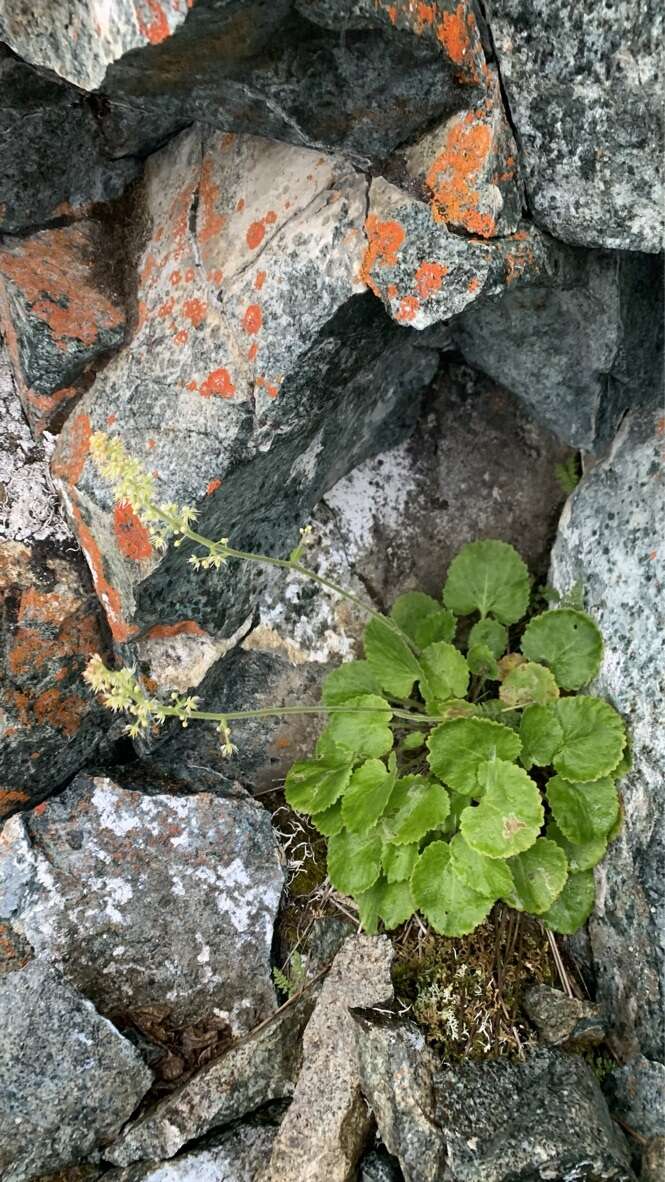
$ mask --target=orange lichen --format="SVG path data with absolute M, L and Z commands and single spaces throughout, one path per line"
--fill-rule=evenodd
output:
M 401 299 L 399 308 L 396 314 L 396 319 L 405 323 L 409 323 L 414 320 L 420 306 L 420 302 L 416 296 L 408 295 Z
M 217 478 L 210 481 L 209 482 L 206 487 L 206 495 L 210 496 L 216 492 L 220 488 L 222 483 L 220 479 Z
M 140 33 L 152 44 L 159 44 L 171 35 L 167 17 L 161 4 L 156 0 L 139 0 L 139 4 L 147 9 L 150 15 L 150 20 L 145 19 L 141 14 L 137 4 L 137 21 Z
M 262 312 L 259 304 L 250 304 L 247 308 L 242 319 L 242 326 L 244 331 L 249 335 L 254 335 L 261 329 L 262 323 Z
M 30 798 L 27 791 L 0 788 L 0 819 L 4 818 L 14 811 L 16 807 L 28 802 Z
M 466 289 L 471 293 L 474 293 L 478 291 L 480 287 L 480 282 L 479 277 L 475 276 L 470 279 Z
M 483 51 L 474 15 L 465 2 L 461 0 L 454 10 L 443 14 L 436 31 L 437 38 L 451 62 L 460 68 L 459 81 L 466 82 L 478 82 L 485 65 Z
M 250 347 L 247 353 L 247 358 L 250 362 L 254 361 L 257 355 L 258 351 L 258 346 L 255 341 Z
M 183 305 L 183 314 L 192 324 L 196 328 L 200 327 L 206 318 L 207 312 L 206 304 L 201 300 L 196 298 L 192 298 L 185 301 Z
M 54 475 L 75 486 L 81 477 L 90 448 L 90 440 L 92 433 L 92 425 L 88 414 L 81 413 L 76 415 L 60 437 L 58 449 L 54 456 L 52 464 Z
M 279 391 L 279 387 L 277 384 L 271 383 L 266 379 L 265 375 L 259 375 L 256 380 L 256 386 L 259 388 L 264 390 L 268 397 L 272 398 L 276 398 Z
M 448 272 L 448 267 L 435 262 L 424 262 L 419 265 L 415 275 L 415 282 L 418 293 L 421 299 L 425 299 L 439 291 L 442 285 L 444 277 Z
M 144 639 L 154 640 L 157 639 L 168 639 L 179 635 L 206 636 L 205 632 L 196 621 L 190 619 L 171 624 L 160 624 L 152 626 L 145 634 Z
M 492 148 L 492 134 L 488 124 L 476 119 L 470 111 L 465 117 L 455 116 L 449 123 L 444 147 L 432 163 L 426 177 L 426 184 L 432 194 L 432 214 L 435 220 L 448 223 L 485 238 L 493 236 L 496 226 L 493 215 L 479 209 L 480 196 L 479 188 Z
M 257 291 L 260 291 L 263 287 L 266 277 L 266 272 L 262 270 L 257 272 L 254 282 L 254 286 Z
M 396 220 L 381 221 L 375 214 L 369 214 L 365 222 L 365 226 L 368 242 L 361 265 L 359 277 L 375 294 L 380 295 L 379 290 L 373 275 L 373 271 L 376 266 L 388 267 L 397 265 L 397 256 L 405 238 L 405 228 Z
M 179 284 L 181 280 L 181 275 L 180 271 L 176 269 L 171 273 L 170 280 L 171 285 L 175 286 Z
M 114 531 L 120 550 L 125 557 L 135 561 L 143 561 L 152 557 L 152 547 L 148 531 L 138 517 L 129 503 L 124 502 L 115 505 L 113 515 Z
M 175 302 L 174 298 L 171 298 L 158 307 L 157 312 L 157 317 L 164 319 L 172 314 Z
M 263 221 L 255 221 L 250 224 L 246 233 L 246 241 L 249 248 L 253 250 L 257 248 L 261 243 L 265 235 L 265 226 Z
M 72 511 L 80 544 L 90 568 L 96 592 L 105 610 L 109 625 L 114 639 L 120 643 L 126 643 L 138 630 L 135 626 L 127 624 L 123 616 L 120 594 L 110 583 L 105 574 L 103 557 L 94 536 L 84 521 L 78 506 L 72 505 Z
M 277 214 L 274 210 L 270 210 L 265 216 L 265 222 L 270 225 L 276 223 L 277 219 Z
M 198 231 L 199 242 L 204 248 L 213 239 L 218 236 L 225 222 L 225 217 L 217 211 L 216 204 L 220 194 L 220 186 L 213 181 L 213 158 L 209 155 L 205 155 L 202 165 L 199 188 L 200 227 Z
M 47 725 L 59 731 L 68 737 L 72 737 L 79 730 L 82 720 L 88 709 L 88 704 L 84 698 L 71 694 L 67 696 L 63 695 L 57 688 L 53 687 L 39 695 L 32 706 L 35 719 L 39 724 Z
M 218 396 L 228 399 L 234 396 L 236 389 L 226 368 L 219 368 L 210 372 L 207 377 L 200 385 L 199 390 L 202 397 L 207 398 L 213 396 Z
M 182 346 L 187 342 L 188 338 L 188 331 L 185 329 L 181 329 L 174 334 L 174 340 L 177 345 Z

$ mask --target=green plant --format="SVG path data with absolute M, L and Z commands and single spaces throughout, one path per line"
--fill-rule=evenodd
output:
M 299 952 L 295 950 L 290 959 L 290 964 L 284 971 L 275 966 L 272 971 L 274 983 L 280 991 L 290 998 L 301 990 L 306 980 L 306 972 L 302 956 Z
M 173 697 L 170 705 L 148 695 L 131 670 L 108 671 L 96 657 L 86 675 L 111 708 L 130 711 L 132 733 L 170 717 L 217 720 L 225 752 L 232 752 L 229 723 L 234 718 L 321 712 L 329 717 L 311 758 L 292 765 L 284 791 L 290 807 L 307 816 L 328 842 L 328 875 L 335 889 L 354 898 L 365 931 L 398 927 L 419 910 L 436 932 L 448 936 L 464 936 L 483 922 L 498 899 L 538 917 L 557 932 L 573 932 L 589 917 L 594 901 L 593 867 L 620 826 L 620 802 L 614 781 L 626 770 L 624 723 L 618 713 L 601 699 L 577 693 L 598 673 L 603 641 L 595 622 L 584 611 L 565 606 L 528 617 L 531 590 L 527 567 L 512 546 L 492 539 L 466 544 L 450 565 L 441 602 L 418 591 L 399 596 L 388 617 L 301 565 L 301 547 L 287 561 L 234 550 L 224 538 L 215 543 L 192 530 L 193 511 L 157 505 L 149 478 L 124 454 L 118 442 L 93 435 L 93 451 L 103 473 L 153 528 L 158 545 L 189 540 L 205 550 L 189 559 L 198 569 L 237 558 L 287 567 L 351 599 L 372 616 L 364 632 L 364 659 L 344 663 L 325 678 L 320 706 L 273 707 L 221 714 L 199 710 L 197 699 Z
M 566 496 L 570 495 L 578 485 L 580 478 L 580 467 L 579 456 L 577 453 L 572 455 L 564 462 L 555 464 L 555 476 L 562 490 Z

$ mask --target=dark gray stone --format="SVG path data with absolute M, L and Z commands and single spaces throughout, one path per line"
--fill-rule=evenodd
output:
M 0 975 L 0 1020 L 3 1032 L 0 1060 L 0 1165 L 4 1182 L 21 1182 L 75 1163 L 112 1140 L 148 1089 L 153 1078 L 134 1047 L 105 1019 L 50 967 L 35 960 L 20 971 Z
M 627 1057 L 640 1052 L 655 1060 L 665 1060 L 665 959 L 662 933 L 665 928 L 665 897 L 663 868 L 665 864 L 663 768 L 665 764 L 663 719 L 665 654 L 664 558 L 662 541 L 665 501 L 662 460 L 665 417 L 656 409 L 629 415 L 607 457 L 590 470 L 565 507 L 553 552 L 550 581 L 563 593 L 580 581 L 584 589 L 586 607 L 597 621 L 605 640 L 605 655 L 599 676 L 590 691 L 612 702 L 626 720 L 634 768 L 620 782 L 625 817 L 623 828 L 596 871 L 597 904 L 588 924 L 592 964 L 597 978 L 597 999 L 604 1004 L 616 1043 Z
M 551 1051 L 539 1051 L 520 1064 L 501 1061 L 467 1062 L 441 1073 L 436 1080 L 436 1116 L 447 1151 L 447 1175 L 456 1182 L 511 1182 L 518 1178 L 536 1182 L 634 1182 L 624 1138 L 612 1122 L 594 1073 L 584 1059 Z
M 548 1045 L 580 1048 L 600 1043 L 605 1039 L 606 1021 L 601 1007 L 594 1003 L 568 996 L 560 990 L 542 984 L 533 986 L 524 994 L 523 1007 L 528 1017 L 536 1027 L 542 1041 Z
M 359 1165 L 359 1177 L 358 1182 L 403 1182 L 404 1177 L 395 1158 L 382 1148 L 372 1150 L 364 1156 Z
M 649 1060 L 642 1056 L 636 1056 L 623 1066 L 612 1071 L 603 1085 L 609 1098 L 612 1111 L 639 1135 L 646 1138 L 665 1137 L 665 1064 Z
M 507 289 L 500 297 L 478 301 L 451 324 L 453 337 L 466 359 L 514 392 L 537 420 L 571 446 L 593 451 L 608 443 L 627 409 L 658 401 L 662 366 L 662 260 L 622 252 L 614 255 L 551 247 L 551 273 L 525 287 Z
M 153 795 L 121 789 L 109 778 L 80 775 L 61 795 L 33 811 L 9 819 L 3 831 L 0 870 L 4 884 L 0 913 L 10 930 L 29 943 L 35 955 L 59 965 L 68 980 L 92 999 L 102 1012 L 141 1024 L 141 1016 L 153 1010 L 176 1032 L 194 1025 L 241 1035 L 275 1010 L 276 1000 L 270 972 L 270 949 L 283 876 L 269 814 L 249 799 L 219 799 L 204 792 L 193 796 Z
M 485 5 L 510 110 L 520 145 L 529 205 L 536 222 L 564 241 L 588 246 L 656 252 L 662 249 L 663 234 L 662 71 L 663 11 L 659 0 L 644 0 L 637 5 L 626 0 L 609 0 L 602 4 L 571 4 L 566 0 L 491 0 Z

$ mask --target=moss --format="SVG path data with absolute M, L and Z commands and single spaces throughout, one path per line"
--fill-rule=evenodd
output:
M 410 1008 L 410 1015 L 422 1029 L 429 1043 L 437 1049 L 445 1060 L 452 1062 L 464 1057 L 477 1059 L 519 1055 L 521 1046 L 534 1040 L 534 1034 L 525 1024 L 521 1014 L 521 999 L 526 988 L 535 983 L 554 983 L 555 970 L 546 934 L 537 922 L 497 906 L 486 923 L 466 938 L 451 939 L 420 931 L 410 924 L 402 939 L 396 942 L 396 956 L 393 968 L 393 979 L 398 999 Z

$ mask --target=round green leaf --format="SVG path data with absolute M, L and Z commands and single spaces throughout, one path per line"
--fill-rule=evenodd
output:
M 384 846 L 382 856 L 382 863 L 386 878 L 389 883 L 406 880 L 410 878 L 418 853 L 418 844 L 396 846 L 388 842 Z
M 485 763 L 481 772 L 485 777 L 485 792 L 478 806 L 465 809 L 460 817 L 460 830 L 469 846 L 479 853 L 491 858 L 507 858 L 526 850 L 534 843 L 543 824 L 544 814 L 538 787 L 522 768 L 501 759 Z
M 563 739 L 563 730 L 553 705 L 536 705 L 526 707 L 523 713 L 519 731 L 522 747 L 521 761 L 527 769 L 533 764 L 540 766 L 551 766 L 556 751 L 560 749 Z
M 601 861 L 607 850 L 607 839 L 600 839 L 587 843 L 580 844 L 569 841 L 554 822 L 550 821 L 546 829 L 547 837 L 556 842 L 563 850 L 567 858 L 571 874 L 590 869 Z
M 589 870 L 579 873 L 570 875 L 561 893 L 550 908 L 540 916 L 545 925 L 553 930 L 563 934 L 573 934 L 585 923 L 593 909 L 595 898 L 595 887 L 593 871 Z
M 368 694 L 349 699 L 344 705 L 355 709 L 331 714 L 324 735 L 338 747 L 362 756 L 377 758 L 387 753 L 393 746 L 393 736 L 389 726 L 392 715 L 389 705 L 381 696 Z
M 508 862 L 498 859 L 490 859 L 472 849 L 467 843 L 460 832 L 450 841 L 450 849 L 453 867 L 460 878 L 472 889 L 484 896 L 498 899 L 512 891 L 513 881 Z
M 407 845 L 417 842 L 429 832 L 440 827 L 445 821 L 450 810 L 450 800 L 445 788 L 437 782 L 416 777 L 405 777 L 404 780 L 411 780 L 406 790 L 402 789 L 391 798 L 389 815 L 384 818 L 386 831 L 389 841 L 396 845 Z M 396 788 L 404 783 L 400 780 Z
M 533 704 L 544 705 L 559 698 L 559 688 L 552 672 L 543 665 L 532 662 L 527 662 L 518 666 L 508 674 L 500 688 L 499 693 L 500 700 L 507 706 L 513 708 L 523 708 Z
M 332 670 L 326 677 L 323 683 L 322 698 L 324 704 L 329 706 L 344 704 L 350 699 L 366 694 L 380 694 L 381 689 L 367 661 L 349 661 Z
M 527 626 L 522 637 L 521 648 L 524 655 L 530 660 L 544 663 L 552 669 L 558 683 L 563 689 L 576 690 L 587 684 L 597 673 L 600 667 L 603 649 L 602 636 L 593 619 L 586 613 L 568 608 L 548 610 L 533 618 Z
M 422 913 L 436 932 L 449 937 L 463 936 L 474 930 L 486 917 L 495 901 L 476 892 L 458 875 L 452 863 L 449 846 L 444 842 L 437 841 L 429 844 L 420 856 L 412 874 L 411 887 L 414 904 Z
M 469 679 L 469 668 L 463 655 L 452 645 L 445 642 L 436 642 L 425 649 L 421 654 L 420 661 L 423 673 L 419 681 L 420 691 L 425 700 L 427 712 L 435 712 L 438 703 L 444 703 L 450 699 L 462 699 L 467 691 Z
M 497 540 L 476 541 L 465 545 L 451 563 L 443 593 L 444 604 L 458 615 L 467 615 L 477 610 L 483 618 L 491 613 L 502 623 L 509 624 L 516 622 L 526 613 L 530 592 L 528 571 L 520 556 L 512 546 Z
M 365 931 L 376 932 L 379 918 L 382 919 L 387 930 L 392 930 L 408 920 L 415 910 L 409 882 L 405 881 L 390 883 L 382 876 L 369 890 L 356 898 L 359 909 L 361 925 Z
M 571 783 L 558 774 L 549 780 L 547 787 L 547 798 L 556 823 L 564 835 L 572 842 L 583 844 L 600 840 L 605 841 L 619 814 L 619 797 L 613 782 L 610 778 L 604 777 L 592 782 Z
M 348 830 L 355 833 L 372 828 L 376 822 L 382 815 L 389 801 L 394 784 L 394 776 L 389 773 L 380 759 L 369 759 L 354 771 L 342 801 L 342 816 L 344 824 Z
M 499 676 L 499 668 L 496 659 L 488 645 L 482 644 L 478 644 L 469 648 L 467 655 L 467 662 L 471 673 L 475 676 L 479 676 L 487 680 L 497 680 Z
M 343 828 L 342 811 L 342 803 L 340 798 L 336 803 L 326 810 L 317 814 L 312 818 L 312 822 L 320 833 L 328 837 L 332 836 L 340 832 Z
M 520 739 L 513 730 L 493 721 L 476 717 L 449 720 L 434 729 L 428 740 L 429 754 L 428 761 L 434 773 L 450 787 L 456 791 L 469 795 L 476 795 L 483 789 L 477 773 L 487 760 L 497 757 L 502 760 L 516 759 L 521 747 Z
M 507 903 L 520 911 L 525 911 L 535 915 L 540 914 L 548 910 L 561 892 L 568 877 L 568 863 L 564 851 L 555 841 L 539 837 L 530 848 L 509 860 L 514 885 L 513 889 L 504 896 Z
M 403 594 L 394 603 L 390 614 L 398 626 L 419 648 L 423 648 L 436 641 L 451 642 L 455 634 L 457 623 L 453 614 L 445 609 L 431 597 L 421 592 L 416 591 Z
M 593 781 L 612 772 L 620 762 L 626 739 L 623 722 L 616 710 L 606 702 L 592 697 L 579 695 L 559 700 L 553 707 L 562 730 L 562 741 L 554 756 L 552 763 L 556 771 L 566 779 L 574 782 Z
M 424 746 L 426 737 L 426 733 L 421 731 L 411 731 L 406 734 L 402 740 L 402 746 L 404 751 L 413 751 L 421 749 Z
M 409 697 L 415 682 L 421 675 L 421 669 L 417 659 L 406 642 L 387 621 L 374 617 L 366 627 L 364 635 L 364 647 L 366 656 L 372 671 L 384 691 L 398 698 Z
M 487 617 L 476 622 L 470 630 L 468 641 L 468 648 L 470 649 L 478 645 L 486 645 L 490 650 L 495 658 L 499 659 L 505 652 L 508 641 L 508 632 L 506 627 L 491 617 Z
M 306 814 L 318 814 L 327 810 L 335 803 L 345 790 L 350 780 L 352 769 L 352 761 L 345 752 L 340 756 L 344 762 L 332 755 L 326 758 L 296 762 L 289 771 L 285 783 L 285 796 L 289 805 L 297 811 Z
M 345 894 L 356 896 L 366 891 L 377 881 L 381 868 L 382 840 L 377 831 L 354 834 L 344 830 L 330 838 L 328 845 L 328 856 L 327 860 L 328 874 L 333 887 Z

